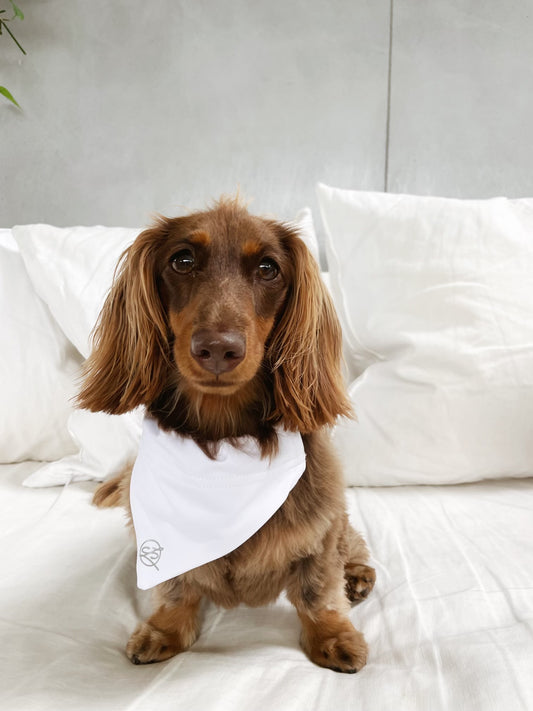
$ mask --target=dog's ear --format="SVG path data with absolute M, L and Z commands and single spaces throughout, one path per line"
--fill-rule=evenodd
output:
M 118 264 L 113 285 L 107 297 L 93 334 L 93 350 L 84 367 L 82 388 L 77 400 L 78 406 L 93 411 L 103 411 L 113 414 L 125 413 L 140 405 L 150 404 L 161 391 L 164 385 L 169 362 L 168 328 L 166 316 L 157 288 L 156 262 L 156 250 L 166 236 L 165 221 L 161 220 L 158 225 L 141 233 L 132 245 L 123 253 Z
M 269 344 L 267 354 L 273 370 L 275 385 L 276 414 L 281 416 L 287 427 L 305 433 L 311 432 L 325 425 L 332 425 L 338 416 L 351 416 L 351 406 L 347 397 L 341 372 L 342 342 L 341 328 L 329 294 L 321 279 L 319 266 L 295 230 L 280 223 L 272 223 L 288 254 L 292 271 L 286 303 L 274 328 Z

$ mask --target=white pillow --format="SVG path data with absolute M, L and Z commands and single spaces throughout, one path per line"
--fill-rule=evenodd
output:
M 22 483 L 28 487 L 46 487 L 64 484 L 70 482 L 94 479 L 98 480 L 119 473 L 134 462 L 137 453 L 142 427 L 143 409 L 139 408 L 132 412 L 124 415 L 109 415 L 105 413 L 95 413 L 84 410 L 75 410 L 70 416 L 68 422 L 68 430 L 78 449 L 77 453 L 49 462 L 29 475 Z
M 39 224 L 13 227 L 13 233 L 36 291 L 46 303 L 66 335 L 85 358 L 91 351 L 90 335 L 111 285 L 118 258 L 140 233 L 140 229 L 98 226 L 61 228 Z M 30 486 L 51 486 L 77 480 L 107 478 L 117 473 L 136 456 L 140 434 L 139 411 L 127 415 L 113 416 L 102 413 L 74 413 L 67 422 L 70 434 L 79 447 L 78 453 L 46 466 L 33 473 L 23 484 Z M 319 255 L 310 208 L 303 208 L 292 223 L 300 228 L 302 237 L 314 254 Z
M 75 394 L 74 380 L 81 364 L 81 359 L 54 320 L 48 308 L 36 294 L 10 230 L 0 230 L 0 462 L 7 463 L 29 459 L 54 460 L 77 450 L 67 431 L 67 420 L 72 410 L 68 400 Z
M 460 200 L 340 190 L 320 184 L 316 190 L 326 231 L 326 248 L 331 276 L 331 286 L 345 334 L 348 366 L 352 379 L 350 393 L 358 421 L 341 423 L 334 434 L 351 484 L 388 485 L 420 483 L 429 484 L 467 482 L 485 478 L 532 476 L 533 465 L 533 199 Z
M 48 225 L 39 224 L 14 227 L 12 231 L 35 289 L 48 306 L 67 337 L 84 357 L 88 357 L 91 348 L 89 335 L 95 323 L 112 281 L 115 268 L 120 255 L 134 240 L 141 230 L 135 229 L 102 226 L 59 228 Z

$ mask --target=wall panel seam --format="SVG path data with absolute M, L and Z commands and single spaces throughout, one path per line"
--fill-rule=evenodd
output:
M 388 192 L 389 184 L 389 161 L 390 139 L 391 107 L 391 95 L 392 73 L 393 43 L 393 29 L 394 7 L 394 0 L 390 0 L 389 17 L 389 36 L 387 90 L 386 126 L 385 135 L 385 154 L 384 177 L 384 192 Z

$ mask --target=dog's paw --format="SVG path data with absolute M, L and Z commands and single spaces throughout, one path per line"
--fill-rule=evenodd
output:
M 311 615 L 307 613 L 299 613 L 302 624 L 301 646 L 314 664 L 339 672 L 348 673 L 356 673 L 366 664 L 368 649 L 362 633 L 355 629 L 348 618 L 335 610 L 324 609 Z
M 358 604 L 368 597 L 374 586 L 376 579 L 376 573 L 373 568 L 365 565 L 348 565 L 345 569 L 345 576 L 346 582 L 345 587 L 346 595 L 352 604 Z
M 311 661 L 320 666 L 342 673 L 355 673 L 361 670 L 366 664 L 368 652 L 367 645 L 362 634 L 353 628 L 351 630 L 341 631 L 336 636 L 324 639 L 314 644 L 308 652 Z
M 158 630 L 153 627 L 147 622 L 143 622 L 137 628 L 130 638 L 126 648 L 126 653 L 131 662 L 135 664 L 147 664 L 167 660 L 183 650 L 179 635 L 169 633 Z

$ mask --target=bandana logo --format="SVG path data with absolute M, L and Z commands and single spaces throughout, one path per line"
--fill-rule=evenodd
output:
M 164 550 L 156 540 L 150 539 L 142 543 L 139 549 L 139 558 L 141 562 L 144 565 L 148 567 L 153 567 L 158 571 L 157 563 L 158 563 L 161 557 L 161 552 Z

